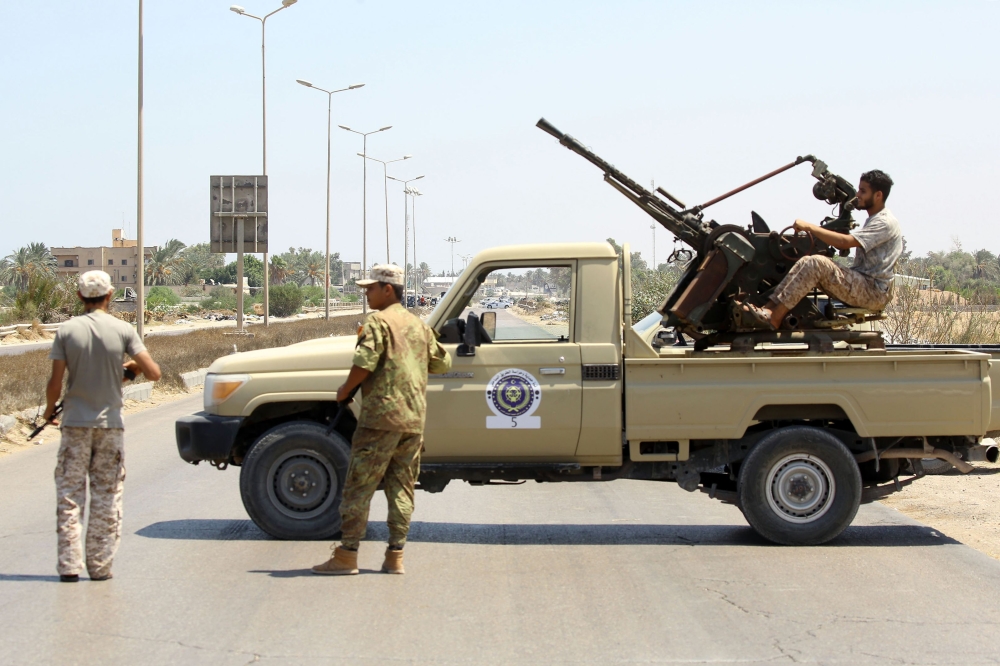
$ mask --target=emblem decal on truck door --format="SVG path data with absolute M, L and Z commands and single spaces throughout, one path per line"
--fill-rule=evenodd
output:
M 527 429 L 539 429 L 541 425 L 541 417 L 532 415 L 538 407 L 541 399 L 541 387 L 534 376 L 523 370 L 513 368 L 500 371 L 489 381 L 486 391 L 486 402 L 494 415 L 486 417 L 486 428 L 491 429 L 510 429 L 514 428 Z

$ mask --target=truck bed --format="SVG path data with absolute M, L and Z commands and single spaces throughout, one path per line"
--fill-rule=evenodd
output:
M 974 351 L 964 348 L 894 347 L 881 354 L 805 354 L 794 356 L 695 354 L 684 348 L 662 348 L 656 358 L 625 358 L 626 438 L 630 441 L 680 441 L 696 439 L 739 439 L 757 421 L 798 414 L 805 418 L 849 418 L 859 436 L 872 437 L 981 435 L 1000 426 L 992 421 L 1000 412 L 1000 401 L 992 405 L 990 363 L 993 353 L 1000 354 L 1000 347 Z

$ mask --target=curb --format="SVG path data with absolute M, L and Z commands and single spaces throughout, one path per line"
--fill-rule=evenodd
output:
M 31 423 L 44 411 L 46 405 L 40 405 L 36 407 L 26 409 L 9 415 L 0 415 L 0 436 L 4 436 L 18 426 L 19 419 Z M 140 402 L 145 402 L 151 400 L 154 385 L 151 381 L 138 384 L 131 384 L 123 388 L 122 393 L 123 400 L 132 400 Z M 208 367 L 181 374 L 184 386 L 189 389 L 203 386 Z

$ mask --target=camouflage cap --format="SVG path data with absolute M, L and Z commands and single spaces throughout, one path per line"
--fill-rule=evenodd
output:
M 356 281 L 356 285 L 364 287 L 379 282 L 399 286 L 403 286 L 404 281 L 403 274 L 403 269 L 396 265 L 374 265 L 369 274 L 370 279 L 360 280 Z
M 78 289 L 81 295 L 85 298 L 96 298 L 106 296 L 113 291 L 113 288 L 110 275 L 104 271 L 100 270 L 93 270 L 81 274 L 78 278 Z

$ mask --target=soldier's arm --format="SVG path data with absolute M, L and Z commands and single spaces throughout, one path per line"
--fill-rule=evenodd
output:
M 432 339 L 429 356 L 428 371 L 431 374 L 441 374 L 447 372 L 451 369 L 451 358 L 447 351 L 434 339 Z
M 53 360 L 52 365 L 52 372 L 46 388 L 46 408 L 42 418 L 47 421 L 51 418 L 56 404 L 61 394 L 64 374 L 67 366 L 66 361 L 62 360 Z
M 152 359 L 148 351 L 142 351 L 135 355 L 132 360 L 124 364 L 124 368 L 128 369 L 137 374 L 141 374 L 151 381 L 158 381 L 161 377 L 161 370 L 157 363 Z
M 835 248 L 844 250 L 862 246 L 852 235 L 829 230 L 817 225 L 801 220 L 795 220 L 794 227 L 796 231 L 810 231 L 816 239 L 826 244 Z
M 356 365 L 352 365 L 345 383 L 339 387 L 336 399 L 339 403 L 347 401 L 351 393 L 366 379 L 371 375 L 371 371 L 360 367 Z

